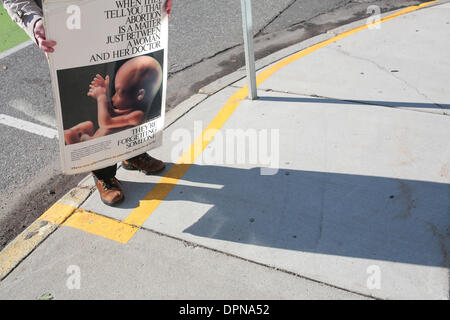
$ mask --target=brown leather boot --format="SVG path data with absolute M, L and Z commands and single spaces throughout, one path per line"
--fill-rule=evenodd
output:
M 147 175 L 153 174 L 157 173 L 161 171 L 165 168 L 165 163 L 160 160 L 154 158 L 150 156 L 146 153 L 140 155 L 122 162 L 122 167 L 127 170 L 138 170 L 145 173 Z
M 124 195 L 118 180 L 114 177 L 107 180 L 101 180 L 94 176 L 95 183 L 100 194 L 100 197 L 103 203 L 110 206 L 114 206 L 122 202 L 124 198 Z

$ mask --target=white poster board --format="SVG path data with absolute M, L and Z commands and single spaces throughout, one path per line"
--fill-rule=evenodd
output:
M 161 145 L 165 110 L 167 75 L 168 18 L 163 7 L 165 0 L 44 0 L 43 6 L 46 35 L 47 39 L 56 41 L 55 52 L 49 54 L 49 62 L 56 110 L 63 173 L 74 174 L 103 168 L 138 155 Z

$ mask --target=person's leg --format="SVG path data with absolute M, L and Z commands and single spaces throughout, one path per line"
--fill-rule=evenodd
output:
M 122 162 L 122 167 L 127 170 L 138 170 L 143 172 L 147 175 L 153 174 L 157 173 L 161 171 L 165 168 L 165 163 L 160 160 L 156 159 L 145 153 L 142 154 Z
M 106 204 L 112 206 L 116 205 L 123 201 L 124 195 L 122 190 L 118 181 L 115 177 L 117 169 L 117 165 L 113 165 L 102 169 L 96 170 L 92 172 L 98 190 L 102 201 Z
M 117 169 L 117 165 L 115 163 L 115 165 L 97 170 L 92 171 L 93 175 L 99 179 L 105 180 L 115 177 Z

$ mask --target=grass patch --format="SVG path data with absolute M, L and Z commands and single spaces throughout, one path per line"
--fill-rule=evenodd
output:
M 12 21 L 10 17 L 6 11 L 3 7 L 3 5 L 0 5 L 0 52 L 5 51 L 19 44 L 29 40 L 28 35 L 13 21 Z

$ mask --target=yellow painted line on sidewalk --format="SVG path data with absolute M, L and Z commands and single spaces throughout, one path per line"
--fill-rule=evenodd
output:
M 98 215 L 94 213 L 80 209 L 75 211 L 67 221 L 62 225 L 68 226 L 85 231 L 89 233 L 104 237 L 121 243 L 126 244 L 134 235 L 137 232 L 138 228 L 129 225 L 113 219 Z
M 359 32 L 368 29 L 368 28 L 385 22 L 393 19 L 400 16 L 417 10 L 430 5 L 440 0 L 435 0 L 428 2 L 415 6 L 411 6 L 406 8 L 386 17 L 379 20 L 373 23 L 364 25 L 345 32 L 334 37 L 324 41 L 305 49 L 282 60 L 268 68 L 262 72 L 257 76 L 257 84 L 258 86 L 266 80 L 277 71 L 291 63 L 319 49 L 329 45 L 337 41 Z
M 55 224 L 59 225 L 63 223 L 77 208 L 73 206 L 63 203 L 57 202 L 40 217 L 37 219 L 41 221 L 46 221 Z
M 61 199 L 50 207 L 46 212 L 29 226 L 0 252 L 0 281 L 4 278 L 43 241 L 53 232 L 69 217 L 76 211 L 78 206 L 89 196 L 92 190 L 88 188 L 77 187 L 67 194 Z
M 248 95 L 248 87 L 246 86 L 237 91 L 226 103 L 212 121 L 190 147 L 160 180 L 155 186 L 140 202 L 139 206 L 134 209 L 127 218 L 120 222 L 91 213 L 85 212 L 74 214 L 63 224 L 122 243 L 126 243 L 159 206 L 181 179 L 215 136 L 212 132 L 218 132 L 223 126 L 236 109 L 245 99 Z M 382 23 L 432 4 L 440 0 L 434 0 L 420 5 L 408 7 L 371 24 L 367 24 L 348 31 L 312 46 L 288 57 L 268 67 L 257 76 L 257 85 L 261 84 L 276 72 L 282 68 L 299 59 L 317 50 L 356 33 L 369 28 L 370 26 Z
M 170 192 L 178 183 L 191 166 L 209 144 L 216 134 L 209 133 L 219 131 L 236 109 L 247 96 L 248 92 L 247 85 L 239 90 L 231 97 L 205 129 L 201 135 L 194 142 L 189 148 L 160 180 L 156 185 L 140 202 L 139 206 L 132 211 L 131 214 L 122 222 L 140 227 L 148 218 Z

